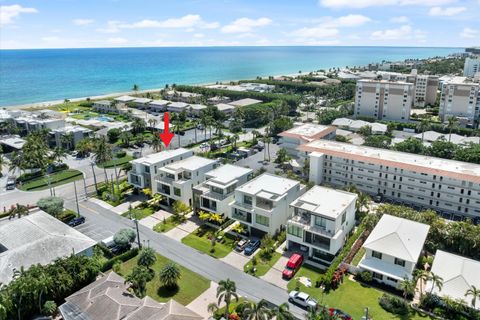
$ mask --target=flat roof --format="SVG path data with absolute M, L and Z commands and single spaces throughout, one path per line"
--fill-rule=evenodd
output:
M 190 104 L 190 108 L 192 108 L 194 110 L 202 110 L 207 108 L 207 106 L 202 104 Z
M 472 297 L 465 297 L 465 292 L 473 286 L 480 289 L 480 277 L 478 273 L 480 270 L 480 261 L 478 261 L 450 253 L 440 250 L 436 250 L 435 257 L 432 266 L 431 272 L 443 278 L 443 285 L 440 292 L 437 287 L 432 288 L 434 293 L 441 296 L 448 296 L 455 299 L 464 300 L 470 307 L 471 305 Z M 432 286 L 431 281 L 427 281 L 427 291 L 431 289 Z M 476 308 L 480 309 L 480 298 L 477 298 Z
M 228 104 L 236 107 L 240 107 L 247 106 L 259 103 L 262 103 L 263 101 L 255 99 L 249 98 L 244 98 L 246 99 L 242 99 L 231 102 Z
M 182 102 L 170 102 L 168 106 L 168 108 L 179 108 L 183 109 L 187 107 L 188 105 L 189 107 L 189 104 Z
M 279 136 L 297 138 L 306 141 L 310 141 L 313 139 L 319 139 L 327 135 L 336 130 L 336 128 L 332 126 L 328 126 L 315 124 L 311 123 L 306 123 L 283 132 L 279 134 Z
M 166 100 L 152 100 L 150 103 L 150 105 L 166 105 L 170 103 L 170 101 Z
M 229 104 L 221 103 L 215 105 L 219 111 L 223 111 L 236 109 L 235 108 L 235 107 Z
M 50 263 L 58 258 L 68 256 L 74 253 L 79 253 L 95 245 L 95 241 L 41 210 L 38 210 L 18 219 L 6 222 L 0 225 L 0 244 L 7 250 L 0 253 L 0 282 L 5 284 L 11 281 L 14 269 L 19 270 L 22 266 L 27 268 L 35 264 L 40 264 L 44 265 Z
M 7 137 L 9 138 L 4 138 L 0 140 L 0 144 L 2 144 L 19 150 L 22 149 L 26 141 L 23 139 L 19 137 Z
M 61 133 L 62 132 L 66 133 L 83 132 L 89 132 L 93 131 L 89 129 L 81 126 L 75 125 L 71 126 L 68 126 L 51 130 L 51 132 L 57 132 Z
M 133 160 L 130 162 L 133 164 L 139 163 L 149 165 L 155 164 L 184 154 L 189 154 L 193 155 L 193 152 L 191 150 L 183 148 L 177 148 L 179 149 L 174 149 L 166 150 L 156 153 L 151 154 L 144 157 Z
M 265 173 L 237 188 L 237 190 L 248 194 L 255 195 L 272 200 L 274 200 L 279 197 L 283 195 L 296 186 L 300 186 L 300 182 L 298 181 L 286 178 L 268 173 Z
M 133 101 L 136 103 L 141 103 L 143 104 L 148 103 L 152 101 L 152 99 L 146 98 L 137 98 Z
M 416 263 L 423 248 L 430 226 L 425 224 L 406 219 L 384 214 L 363 244 L 363 247 L 408 261 Z
M 112 101 L 108 100 L 101 100 L 99 101 L 94 101 L 93 104 L 106 105 L 110 106 Z
M 136 97 L 128 96 L 129 95 L 125 95 L 118 97 L 114 98 L 115 101 L 126 102 L 128 102 L 133 101 L 137 99 Z
M 316 140 L 300 146 L 297 149 L 302 151 L 323 153 L 334 156 L 360 161 L 379 164 L 380 165 L 396 167 L 407 170 L 423 172 L 435 175 L 444 176 L 459 180 L 463 180 L 475 183 L 480 183 L 480 165 L 471 163 L 432 157 L 396 151 L 356 145 L 326 140 Z
M 252 172 L 252 169 L 229 164 L 227 164 L 206 173 L 206 175 L 211 178 L 207 181 L 210 181 L 224 185 L 226 185 L 235 180 L 243 176 Z
M 382 80 L 371 79 L 361 79 L 357 80 L 357 83 L 361 83 L 378 84 L 384 84 L 408 86 L 413 87 L 414 85 L 415 84 L 403 81 Z
M 320 186 L 314 186 L 304 194 L 290 204 L 292 206 L 297 207 L 302 209 L 335 219 L 349 206 L 356 201 L 357 195 L 349 192 Z
M 179 170 L 183 170 L 194 171 L 206 166 L 216 163 L 218 161 L 198 156 L 193 156 L 186 159 L 174 162 L 165 166 L 164 169 L 176 171 Z

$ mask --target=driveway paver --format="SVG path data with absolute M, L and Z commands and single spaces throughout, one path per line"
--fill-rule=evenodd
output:
M 244 252 L 238 252 L 234 250 L 232 250 L 228 255 L 223 258 L 219 259 L 230 265 L 242 271 L 244 270 L 243 268 L 245 264 L 249 262 L 253 255 L 251 256 L 247 256 L 242 253 Z
M 287 290 L 287 287 L 288 281 L 282 278 L 282 272 L 287 262 L 288 262 L 289 256 L 283 254 L 280 258 L 264 276 L 260 277 L 262 279 L 274 285 L 283 289 Z
M 217 288 L 218 284 L 212 281 L 210 283 L 210 288 L 205 291 L 199 296 L 189 304 L 186 307 L 194 311 L 201 316 L 206 320 L 211 316 L 207 309 L 208 305 L 213 302 L 217 302 L 216 293 Z M 224 305 L 221 303 L 220 307 Z
M 201 224 L 201 223 L 197 216 L 191 215 L 187 220 L 187 221 L 181 224 L 165 233 L 165 235 L 175 240 L 179 241 L 197 229 Z

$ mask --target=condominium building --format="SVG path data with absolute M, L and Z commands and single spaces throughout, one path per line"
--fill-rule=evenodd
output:
M 21 133 L 27 133 L 38 130 L 45 129 L 53 130 L 65 127 L 65 119 L 36 116 L 38 115 L 29 113 L 25 113 L 20 116 L 13 119 L 19 129 Z
M 167 202 L 170 206 L 176 201 L 180 201 L 190 206 L 193 206 L 193 187 L 196 186 L 205 181 L 205 177 L 206 173 L 214 169 L 218 166 L 218 161 L 196 156 L 192 156 L 185 159 L 171 163 L 159 169 L 155 179 L 156 184 L 153 190 L 167 197 Z
M 441 117 L 442 121 L 446 121 L 451 117 L 457 117 L 460 121 L 465 123 L 467 126 L 478 127 L 480 116 L 480 83 L 476 82 L 464 77 L 455 77 L 447 81 L 442 84 L 442 88 L 440 102 L 439 116 Z
M 300 150 L 310 152 L 310 181 L 316 184 L 325 184 L 342 187 L 353 185 L 362 191 L 372 195 L 381 195 L 385 198 L 395 202 L 407 204 L 417 208 L 429 208 L 441 213 L 448 218 L 456 218 L 468 217 L 480 221 L 480 165 L 476 164 L 387 150 L 325 140 L 318 140 L 298 147 Z
M 136 188 L 142 189 L 147 188 L 152 188 L 152 181 L 154 181 L 154 177 L 158 174 L 158 170 L 163 167 L 174 162 L 182 160 L 193 156 L 193 151 L 182 148 L 171 150 L 166 150 L 137 159 L 131 161 L 132 169 L 128 173 L 128 182 Z
M 247 227 L 250 234 L 260 236 L 268 233 L 272 236 L 284 226 L 285 226 L 290 215 L 289 204 L 299 197 L 305 190 L 305 186 L 301 184 L 297 181 L 274 175 L 265 173 L 239 187 L 235 191 L 234 200 L 230 204 L 229 218 L 237 220 Z
M 396 288 L 400 288 L 400 283 L 405 279 L 412 279 L 414 270 L 423 248 L 430 226 L 424 224 L 409 220 L 384 214 L 363 244 L 363 248 L 365 248 L 365 253 L 358 265 L 361 270 L 371 272 L 374 280 L 392 286 Z
M 355 207 L 357 195 L 352 193 L 319 186 L 315 186 L 289 205 L 293 211 L 293 216 L 287 221 L 287 248 L 290 250 L 298 250 L 306 252 L 309 259 L 315 262 L 330 264 L 344 244 L 348 235 L 355 225 Z
M 125 104 L 117 102 L 117 100 L 113 101 L 105 100 L 100 100 L 102 101 L 97 101 L 93 102 L 93 107 L 92 105 L 93 110 L 94 110 L 101 113 L 117 113 L 122 114 L 120 113 L 125 113 L 127 109 L 125 105 Z
M 51 130 L 49 133 L 51 138 L 49 142 L 50 145 L 60 147 L 69 150 L 73 149 L 77 144 L 80 140 L 93 136 L 93 131 L 87 128 L 76 125 L 73 126 L 68 126 Z
M 253 174 L 253 170 L 251 169 L 229 164 L 227 164 L 206 173 L 205 178 L 206 181 L 198 185 L 193 187 L 194 201 L 194 208 L 226 216 L 228 215 L 230 209 L 229 204 L 233 201 L 235 189 L 250 180 Z
M 357 80 L 354 112 L 356 116 L 363 116 L 372 117 L 376 119 L 384 120 L 409 121 L 411 107 L 413 103 L 414 91 L 414 84 L 405 82 L 399 82 L 380 80 Z
M 285 148 L 288 154 L 295 157 L 299 155 L 299 150 L 298 152 L 297 147 L 305 143 L 318 139 L 330 139 L 335 138 L 336 128 L 332 126 L 319 125 L 311 123 L 301 125 L 280 133 L 282 147 Z
M 439 80 L 438 76 L 426 75 L 417 75 L 415 81 L 415 86 L 414 99 L 413 103 L 415 107 L 422 108 L 428 105 L 433 105 L 436 103 Z
M 473 78 L 477 73 L 480 73 L 480 57 L 467 57 L 464 64 L 464 70 L 463 74 L 465 77 L 469 77 Z

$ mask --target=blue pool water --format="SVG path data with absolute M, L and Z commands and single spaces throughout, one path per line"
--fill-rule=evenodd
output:
M 135 83 L 142 89 L 160 88 L 168 84 L 196 84 L 227 80 L 253 78 L 257 76 L 277 75 L 337 67 L 363 65 L 384 60 L 402 60 L 406 58 L 423 58 L 447 55 L 451 53 L 464 51 L 460 48 L 419 48 L 397 47 L 333 47 L 210 47 L 188 48 L 111 48 L 77 49 L 9 50 L 0 50 L 0 106 L 5 106 L 99 95 L 130 90 Z
M 114 119 L 104 116 L 101 116 L 94 118 L 99 121 L 105 122 L 109 122 L 113 120 Z

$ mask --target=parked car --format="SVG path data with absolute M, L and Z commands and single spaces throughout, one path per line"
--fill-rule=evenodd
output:
M 253 146 L 253 149 L 258 151 L 262 151 L 264 148 L 264 146 L 262 145 L 256 144 L 258 145 Z
M 333 317 L 334 316 L 339 319 L 346 320 L 353 320 L 353 318 L 348 314 L 338 309 L 333 308 L 329 308 L 329 315 Z
M 105 247 L 109 248 L 113 248 L 115 246 L 114 237 L 115 236 L 111 236 L 107 238 L 106 238 L 101 241 L 101 245 L 102 243 Z
M 113 255 L 118 255 L 123 253 L 129 250 L 130 248 L 130 246 L 124 247 L 126 246 L 119 246 L 115 245 L 109 249 Z
M 255 241 L 251 241 L 245 248 L 244 251 L 245 255 L 250 255 L 254 253 L 260 246 L 260 240 L 253 240 Z
M 74 227 L 79 225 L 85 223 L 85 217 L 81 216 L 77 217 L 76 217 L 69 221 L 68 224 L 70 227 Z
M 7 190 L 11 190 L 15 189 L 16 183 L 16 177 L 14 176 L 10 176 L 7 178 L 6 189 Z
M 243 251 L 250 241 L 247 239 L 243 239 L 239 241 L 236 246 L 235 250 L 241 252 Z
M 291 291 L 289 294 L 289 302 L 292 303 L 296 304 L 304 308 L 309 309 L 316 309 L 317 307 L 317 301 L 311 297 L 306 293 L 297 291 Z
M 292 279 L 295 274 L 301 266 L 303 262 L 303 256 L 297 253 L 294 253 L 289 259 L 282 273 L 282 277 L 286 279 Z

